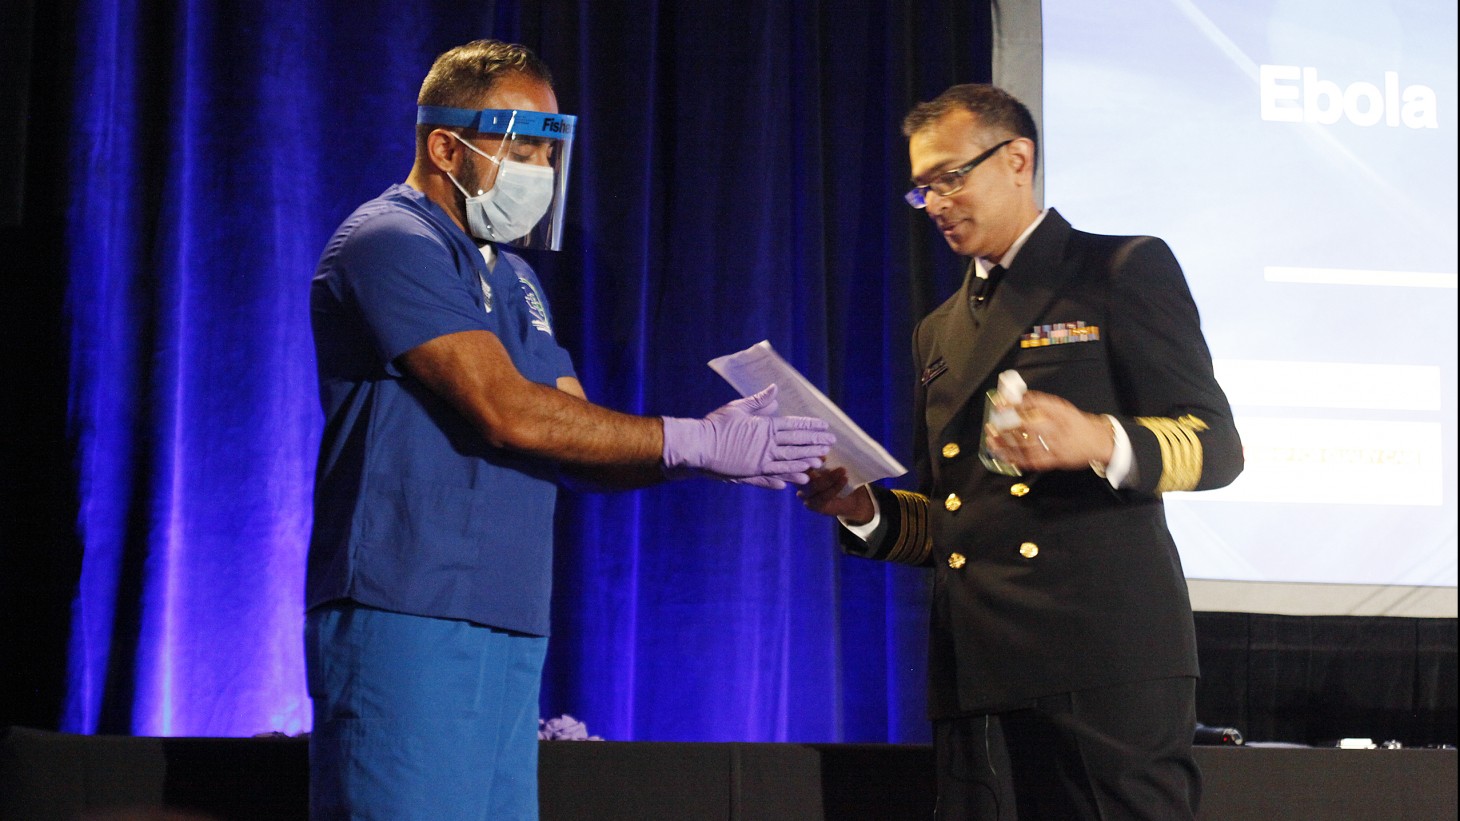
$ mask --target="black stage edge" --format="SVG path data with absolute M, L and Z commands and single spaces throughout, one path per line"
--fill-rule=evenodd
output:
M 540 782 L 543 821 L 638 821 L 649 819 L 724 821 L 928 821 L 932 812 L 931 748 L 923 745 L 603 742 L 542 742 Z M 81 736 L 15 727 L 0 733 L 0 819 L 36 821 L 108 818 L 231 821 L 307 818 L 307 741 L 287 738 L 238 739 Z M 1457 753 L 1454 749 L 1346 750 L 1318 748 L 1198 747 L 1195 752 L 1207 779 L 1201 818 L 1213 821 L 1338 820 L 1431 821 L 1457 817 Z

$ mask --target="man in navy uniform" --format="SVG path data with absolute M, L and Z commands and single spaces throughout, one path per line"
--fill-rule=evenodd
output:
M 1179 265 L 1165 243 L 1153 237 L 1100 236 L 1075 230 L 1055 210 L 1040 210 L 1032 193 L 1039 138 L 1027 107 L 997 87 L 961 84 L 914 108 L 904 120 L 914 184 L 907 201 L 925 210 L 952 249 L 971 260 L 963 288 L 919 323 L 914 335 L 916 493 L 866 485 L 844 496 L 843 471 L 817 472 L 801 494 L 809 509 L 839 517 L 841 544 L 853 556 L 933 567 L 929 703 L 937 755 L 938 819 L 1192 819 L 1200 799 L 1200 774 L 1191 753 L 1197 664 L 1191 607 L 1178 554 L 1164 519 L 1162 493 L 1224 487 L 1242 471 L 1242 451 L 1228 401 L 1216 381 L 1195 305 Z M 1008 425 L 985 425 L 986 397 L 1005 371 L 1015 371 L 1028 388 Z

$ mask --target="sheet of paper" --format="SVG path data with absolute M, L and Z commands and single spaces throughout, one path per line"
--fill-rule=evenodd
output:
M 908 471 L 876 441 L 869 436 L 834 403 L 777 353 L 767 341 L 762 341 L 745 350 L 713 359 L 708 364 L 743 396 L 753 395 L 773 383 L 777 385 L 778 415 L 810 416 L 825 420 L 838 440 L 825 461 L 826 468 L 846 468 L 849 490 L 872 481 L 904 474 Z

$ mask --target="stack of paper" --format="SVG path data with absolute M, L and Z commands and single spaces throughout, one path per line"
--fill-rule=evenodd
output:
M 777 385 L 778 415 L 815 417 L 826 421 L 837 440 L 824 465 L 827 469 L 846 468 L 849 490 L 879 479 L 903 475 L 907 470 L 800 373 L 776 353 L 768 341 L 762 341 L 747 349 L 711 360 L 708 365 L 724 378 L 743 396 L 753 395 L 773 383 Z

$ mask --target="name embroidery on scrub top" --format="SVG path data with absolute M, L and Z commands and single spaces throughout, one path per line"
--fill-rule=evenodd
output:
M 518 280 L 521 286 L 528 309 L 533 327 L 552 336 L 552 330 L 545 310 L 543 301 L 534 284 L 524 276 L 518 273 Z

